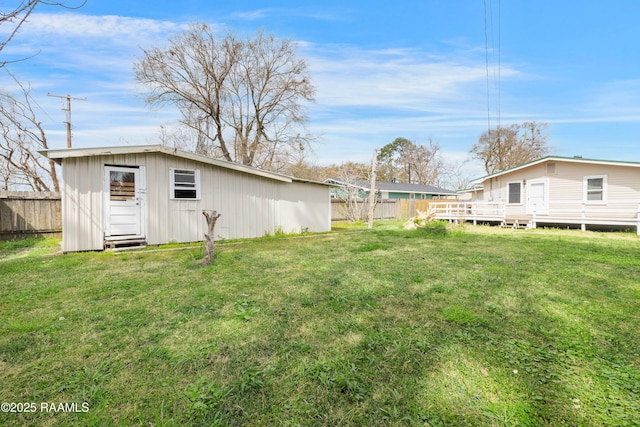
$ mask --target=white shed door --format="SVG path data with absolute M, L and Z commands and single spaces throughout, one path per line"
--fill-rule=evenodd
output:
M 532 214 L 548 214 L 549 207 L 548 202 L 548 185 L 547 181 L 538 181 L 532 180 L 527 183 L 527 213 Z
M 105 166 L 104 190 L 105 194 L 105 237 L 144 237 L 143 217 L 144 189 L 143 181 L 144 177 L 140 167 Z

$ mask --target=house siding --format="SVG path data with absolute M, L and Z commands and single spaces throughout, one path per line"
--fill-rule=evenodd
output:
M 149 244 L 161 244 L 171 242 L 189 242 L 202 240 L 206 229 L 206 221 L 202 214 L 202 210 L 217 210 L 221 215 L 215 228 L 216 239 L 251 238 L 273 233 L 279 228 L 285 231 L 330 231 L 330 204 L 328 187 L 312 183 L 284 182 L 163 153 L 149 153 L 127 154 L 64 158 L 63 166 L 63 251 L 103 250 L 104 241 L 104 202 L 103 187 L 104 165 L 144 167 L 146 189 L 143 216 L 146 226 L 146 239 Z M 170 188 L 169 172 L 171 168 L 200 170 L 201 190 L 201 200 L 170 200 Z
M 555 173 L 547 173 L 547 162 L 488 179 L 485 183 L 485 190 L 483 196 L 484 202 L 508 202 L 508 183 L 518 181 L 523 182 L 535 180 L 546 180 L 548 184 L 549 206 L 549 213 L 539 216 L 538 220 L 543 221 L 546 217 L 560 219 L 576 218 L 576 213 L 581 214 L 583 204 L 584 176 L 607 175 L 607 196 L 605 201 L 593 203 L 586 202 L 585 219 L 597 220 L 605 216 L 614 219 L 631 219 L 640 201 L 640 168 L 609 165 L 574 163 L 570 162 L 555 161 Z M 506 204 L 505 213 L 507 217 L 517 217 L 526 218 L 531 216 L 526 212 L 527 202 L 527 186 L 523 184 L 520 204 Z

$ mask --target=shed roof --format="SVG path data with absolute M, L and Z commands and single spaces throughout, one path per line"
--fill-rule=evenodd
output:
M 136 146 L 121 146 L 90 148 L 78 148 L 51 150 L 41 150 L 40 153 L 60 164 L 67 158 L 76 158 L 100 156 L 133 154 L 156 153 L 160 153 L 220 167 L 280 181 L 285 182 L 307 182 L 322 185 L 327 185 L 316 181 L 301 179 L 232 162 L 216 159 L 198 154 L 160 145 L 140 145 Z

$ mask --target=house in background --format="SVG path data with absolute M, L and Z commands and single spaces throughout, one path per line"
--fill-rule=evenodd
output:
M 215 233 L 217 239 L 249 238 L 262 236 L 280 230 L 287 232 L 322 232 L 331 230 L 330 186 L 322 183 L 299 179 L 158 145 L 78 149 L 48 150 L 41 153 L 62 165 L 62 248 L 64 252 L 98 250 L 119 245 L 149 244 L 154 245 L 172 242 L 193 242 L 202 240 L 207 226 L 202 210 L 216 210 L 222 215 L 216 224 Z
M 377 198 L 393 200 L 400 199 L 429 199 L 456 198 L 457 192 L 428 185 L 391 182 L 384 182 L 376 181 Z M 323 182 L 336 186 L 331 191 L 331 198 L 347 198 L 348 193 L 346 188 L 348 184 L 338 179 L 330 178 Z M 370 181 L 359 180 L 352 183 L 350 187 L 358 191 L 358 198 L 365 199 L 369 198 L 370 188 Z
M 453 220 L 499 222 L 505 225 L 524 225 L 534 228 L 541 225 L 560 226 L 578 226 L 582 229 L 610 227 L 623 228 L 634 228 L 640 232 L 640 162 L 601 160 L 572 157 L 549 156 L 480 178 L 472 182 L 470 201 L 457 204 L 439 204 L 435 206 L 439 218 Z

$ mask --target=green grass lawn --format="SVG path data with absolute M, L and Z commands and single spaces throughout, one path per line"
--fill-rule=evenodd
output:
M 0 244 L 0 402 L 37 403 L 36 413 L 0 413 L 0 425 L 101 425 L 340 426 L 639 426 L 640 418 L 640 238 L 630 234 L 529 230 L 514 231 L 480 227 L 402 231 L 398 221 L 378 222 L 372 231 L 338 225 L 339 232 L 293 238 L 270 238 L 217 244 L 217 262 L 208 268 L 194 265 L 204 252 L 200 247 L 154 251 L 58 254 L 56 240 L 32 240 Z M 40 403 L 78 403 L 78 412 L 41 412 Z

